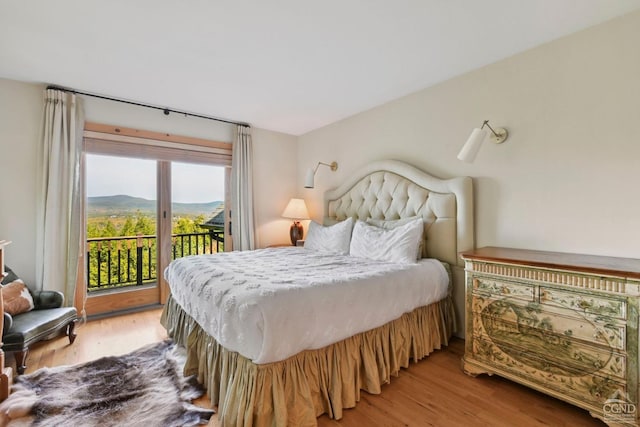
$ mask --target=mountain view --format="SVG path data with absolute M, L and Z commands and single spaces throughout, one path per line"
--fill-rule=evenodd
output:
M 142 198 L 125 195 L 116 195 L 112 196 L 108 196 L 88 197 L 87 213 L 89 218 L 134 215 L 140 213 L 146 216 L 151 216 L 155 215 L 156 207 L 156 201 Z M 220 201 L 214 201 L 206 203 L 172 203 L 172 213 L 174 217 L 179 216 L 190 216 L 194 217 L 202 215 L 206 216 L 211 214 L 224 202 Z
M 144 235 L 154 235 L 156 231 L 156 201 L 143 198 L 124 195 L 106 196 L 88 197 L 87 212 L 87 234 L 88 238 Z M 205 230 L 200 226 L 220 212 L 223 207 L 223 201 L 214 201 L 206 203 L 172 203 L 172 233 L 200 233 Z

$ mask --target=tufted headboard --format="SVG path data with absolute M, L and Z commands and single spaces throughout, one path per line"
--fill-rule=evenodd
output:
M 471 177 L 461 177 L 445 180 L 439 179 L 403 162 L 392 160 L 385 160 L 372 163 L 360 169 L 337 188 L 326 192 L 324 196 L 325 224 L 343 220 L 349 217 L 362 220 L 370 218 L 391 220 L 416 216 L 421 216 L 425 223 L 426 243 L 424 256 L 436 258 L 454 265 L 464 265 L 457 253 L 474 248 L 473 209 L 473 191 Z

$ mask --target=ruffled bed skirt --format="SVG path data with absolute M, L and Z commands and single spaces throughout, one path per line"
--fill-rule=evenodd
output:
M 221 426 L 317 426 L 316 418 L 325 413 L 331 418 L 340 419 L 344 409 L 354 407 L 359 400 L 361 389 L 373 394 L 380 394 L 382 384 L 389 382 L 392 375 L 409 366 L 410 360 L 417 361 L 446 344 L 455 328 L 452 299 L 448 297 L 443 300 L 415 310 L 378 328 L 356 335 L 321 349 L 304 351 L 283 361 L 258 365 L 237 353 L 226 349 L 210 336 L 170 297 L 163 311 L 161 322 L 173 339 L 188 349 L 185 375 L 197 375 L 198 381 L 206 387 L 212 404 L 218 405 Z

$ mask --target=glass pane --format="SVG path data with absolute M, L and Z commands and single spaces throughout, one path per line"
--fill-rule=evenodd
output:
M 86 159 L 87 219 L 87 282 L 90 293 L 100 290 L 155 284 L 157 276 L 156 244 L 157 192 L 156 188 L 157 164 L 154 160 L 87 154 Z
M 172 187 L 172 259 L 189 255 L 220 252 L 224 250 L 224 186 L 225 167 L 173 162 L 171 175 Z

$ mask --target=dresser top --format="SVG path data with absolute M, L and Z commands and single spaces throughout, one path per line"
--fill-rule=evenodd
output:
M 640 259 L 625 258 L 554 252 L 496 247 L 484 247 L 478 249 L 464 252 L 459 255 L 464 259 L 490 261 L 539 267 L 569 270 L 579 270 L 585 272 L 599 274 L 621 276 L 629 278 L 640 279 Z

